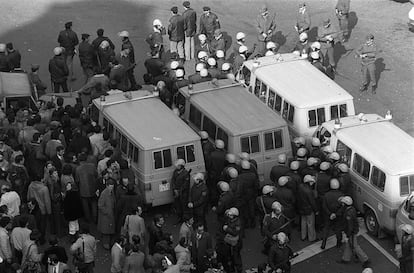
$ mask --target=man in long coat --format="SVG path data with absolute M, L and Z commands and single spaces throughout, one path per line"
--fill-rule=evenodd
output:
M 115 180 L 109 178 L 106 182 L 106 187 L 99 198 L 98 203 L 98 230 L 102 233 L 103 237 L 103 247 L 109 251 L 111 237 L 115 232 L 115 199 L 114 190 Z

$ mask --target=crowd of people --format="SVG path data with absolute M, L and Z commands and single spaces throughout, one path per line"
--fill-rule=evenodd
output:
M 58 37 L 59 46 L 54 49 L 54 57 L 48 62 L 53 92 L 68 92 L 67 82 L 75 79 L 73 71 L 73 58 L 78 53 L 86 84 L 77 91 L 83 99 L 74 105 L 66 105 L 61 97 L 54 102 L 41 103 L 39 111 L 33 111 L 22 101 L 0 115 L 2 126 L 0 138 L 0 272 L 94 272 L 98 235 L 104 249 L 111 251 L 111 273 L 154 272 L 243 272 L 243 262 L 240 254 L 246 229 L 254 229 L 258 224 L 264 239 L 262 252 L 269 258 L 257 267 L 259 272 L 291 272 L 290 259 L 296 255 L 288 245 L 293 230 L 298 228 L 302 240 L 312 242 L 321 240 L 321 248 L 325 249 L 328 236 L 332 232 L 336 233 L 338 249 L 342 246 L 342 235 L 346 235 L 346 245 L 340 263 L 349 263 L 356 255 L 366 271 L 371 273 L 368 258 L 357 242 L 358 225 L 357 216 L 351 196 L 351 181 L 347 160 L 314 137 L 311 149 L 306 148 L 303 137 L 294 139 L 293 160 L 283 154 L 279 155 L 277 165 L 272 168 L 269 183 L 260 186 L 256 163 L 246 152 L 239 155 L 229 154 L 222 140 L 211 143 L 206 132 L 200 132 L 207 172 L 191 175 L 183 159 L 177 159 L 171 180 L 174 199 L 173 208 L 181 225 L 176 247 L 172 234 L 166 231 L 164 215 L 158 214 L 149 222 L 143 218 L 144 198 L 128 160 L 122 158 L 118 140 L 112 138 L 106 128 L 101 128 L 85 111 L 91 100 L 107 94 L 114 89 L 124 91 L 141 89 L 134 76 L 136 62 L 128 31 L 118 32 L 122 45 L 120 51 L 116 54 L 114 43 L 98 28 L 96 37 L 91 43 L 89 34 L 83 33 L 79 44 L 78 35 L 72 29 L 72 22 L 67 22 Z M 150 57 L 144 62 L 147 72 L 143 77 L 144 83 L 155 85 L 163 102 L 171 108 L 179 107 L 180 103 L 176 95 L 180 87 L 221 78 L 235 79 L 244 61 L 253 57 L 278 55 L 279 46 L 274 39 L 276 27 L 275 16 L 264 5 L 256 19 L 257 41 L 250 49 L 246 43 L 246 33 L 237 32 L 234 47 L 230 50 L 218 18 L 209 7 L 204 7 L 197 29 L 197 14 L 186 0 L 183 4 L 184 12 L 180 16 L 178 7 L 172 7 L 168 26 L 164 27 L 160 19 L 153 20 L 153 30 L 145 40 L 149 44 Z M 341 30 L 336 29 L 330 20 L 326 19 L 318 29 L 316 41 L 310 42 L 308 36 L 311 24 L 306 4 L 300 4 L 295 25 L 299 40 L 291 52 L 307 59 L 320 70 L 332 77 L 335 72 L 334 47 L 336 42 L 345 43 L 349 37 L 348 26 L 349 0 L 339 0 L 335 11 Z M 360 91 L 367 90 L 370 75 L 372 91 L 375 92 L 375 46 L 372 35 L 368 35 L 367 42 L 356 51 L 362 62 L 363 80 Z M 0 45 L 0 72 L 21 72 L 21 54 L 9 43 Z M 413 261 L 405 258 L 412 256 L 413 227 L 404 228 L 402 253 L 406 267 Z M 30 81 L 40 98 L 47 88 L 38 75 L 39 65 L 31 65 Z M 206 215 L 214 212 L 219 227 L 216 234 L 210 234 Z M 184 63 L 195 59 L 195 73 L 185 78 Z M 60 242 L 64 238 L 69 238 L 70 253 L 66 253 Z M 170 41 L 168 60 L 163 39 L 167 33 Z M 41 251 L 47 240 L 49 247 Z M 99 235 L 93 230 L 96 225 Z

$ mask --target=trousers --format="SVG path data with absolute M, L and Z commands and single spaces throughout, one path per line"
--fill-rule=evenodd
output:
M 313 241 L 316 239 L 315 222 L 315 213 L 313 212 L 309 215 L 301 215 L 301 239 L 304 240 L 305 240 L 307 237 L 309 241 Z
M 372 86 L 376 86 L 376 79 L 375 72 L 376 74 L 375 63 L 373 62 L 369 64 L 363 64 L 361 65 L 362 79 L 362 86 L 367 86 L 370 82 Z
M 176 52 L 178 53 L 180 59 L 184 59 L 184 42 L 182 41 L 170 41 L 170 51 L 171 53 Z
M 340 35 L 341 40 L 347 37 L 348 37 L 349 33 L 348 26 L 348 14 L 344 14 L 340 15 L 338 14 L 337 16 L 339 24 L 339 27 L 342 33 L 342 35 Z
M 92 223 L 96 222 L 97 216 L 97 201 L 95 197 L 81 197 L 81 200 L 85 218 L 88 222 Z
M 334 45 L 328 45 L 321 43 L 323 44 L 320 51 L 322 55 L 325 60 L 328 59 L 329 64 L 331 67 L 335 67 L 336 66 L 334 58 Z
M 195 49 L 194 36 L 188 37 L 186 35 L 185 40 L 184 46 L 185 48 L 185 56 L 186 60 L 189 60 L 194 59 L 195 55 Z
M 60 93 L 60 89 L 62 89 L 63 92 L 69 92 L 68 85 L 67 87 L 67 82 L 66 80 L 63 82 L 53 82 L 53 92 L 56 93 Z
M 345 243 L 345 248 L 342 256 L 342 260 L 348 262 L 350 262 L 352 257 L 353 252 L 357 255 L 358 259 L 362 262 L 366 262 L 368 260 L 368 256 L 366 254 L 359 245 L 357 240 L 357 236 L 355 235 L 354 235 L 347 239 L 349 240 Z

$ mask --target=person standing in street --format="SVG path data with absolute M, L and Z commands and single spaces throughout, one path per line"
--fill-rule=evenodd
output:
M 70 80 L 74 82 L 75 78 L 73 72 L 73 58 L 76 53 L 76 49 L 75 48 L 79 43 L 78 37 L 76 33 L 71 29 L 72 27 L 73 22 L 68 22 L 66 23 L 65 24 L 65 30 L 61 31 L 59 34 L 58 39 L 58 43 L 59 43 L 61 47 L 65 49 L 64 53 L 65 60 L 69 70 L 69 74 L 68 75 Z
M 79 273 L 92 273 L 94 272 L 96 252 L 96 241 L 95 237 L 90 234 L 90 230 L 88 225 L 82 225 L 81 228 L 79 238 L 70 246 L 70 250 L 74 257 L 74 265 L 77 269 Z M 80 263 L 75 261 L 83 261 Z
M 172 16 L 169 21 L 168 29 L 168 33 L 170 42 L 170 52 L 172 53 L 177 52 L 180 59 L 182 61 L 185 59 L 184 54 L 184 48 L 185 30 L 184 32 L 185 26 L 184 27 L 185 22 L 183 16 L 179 15 L 178 12 L 178 8 L 179 7 L 175 6 L 171 8 Z
M 310 26 L 311 22 L 310 16 L 305 3 L 301 3 L 299 6 L 299 9 L 297 15 L 297 22 L 295 26 L 295 30 L 297 31 L 299 35 L 304 32 L 306 33 L 310 30 Z
M 308 239 L 310 243 L 316 240 L 315 219 L 315 215 L 318 211 L 316 200 L 314 193 L 313 187 L 316 182 L 315 176 L 307 175 L 303 178 L 303 183 L 300 184 L 298 188 L 298 194 L 297 198 L 298 204 L 298 209 L 301 219 L 301 240 L 304 241 Z
M 81 36 L 82 41 L 79 45 L 79 58 L 81 66 L 83 70 L 83 73 L 85 77 L 85 83 L 93 76 L 93 72 L 94 64 L 95 53 L 93 45 L 90 43 L 89 39 L 90 35 L 84 32 Z
M 159 19 L 155 19 L 153 22 L 153 32 L 150 33 L 147 37 L 145 41 L 147 42 L 150 48 L 151 53 L 152 55 L 154 51 L 158 54 L 161 59 L 164 52 L 163 37 L 166 33 L 165 27 L 163 26 L 161 21 Z
M 174 205 L 176 213 L 178 217 L 178 222 L 183 222 L 184 212 L 187 210 L 186 207 L 189 196 L 190 186 L 190 176 L 189 172 L 185 169 L 185 159 L 178 159 L 175 163 L 175 169 L 171 181 L 174 192 L 173 191 L 174 197 Z
M 60 88 L 64 92 L 69 92 L 67 84 L 67 78 L 69 74 L 69 72 L 68 67 L 62 54 L 64 50 L 60 47 L 55 47 L 53 53 L 54 51 L 54 56 L 49 62 L 49 70 L 51 78 L 53 92 L 58 93 L 60 93 Z
M 376 69 L 375 65 L 377 48 L 376 44 L 374 42 L 374 37 L 372 34 L 368 34 L 366 38 L 366 42 L 359 47 L 356 52 L 361 60 L 362 83 L 360 87 L 360 92 L 367 90 L 369 84 L 371 83 L 372 94 L 375 94 L 377 85 L 376 82 Z
M 193 176 L 194 183 L 190 190 L 189 201 L 187 206 L 191 209 L 195 222 L 202 222 L 203 226 L 207 228 L 206 224 L 206 215 L 208 203 L 208 190 L 205 181 L 203 173 L 198 173 Z
M 414 264 L 414 230 L 413 226 L 412 226 L 408 224 L 404 224 L 399 227 L 402 233 L 400 241 L 401 242 L 400 249 L 397 253 L 397 257 L 399 258 L 400 265 L 399 265 L 401 273 L 406 273 L 413 272 Z
M 333 70 L 334 72 L 335 70 L 336 64 L 334 58 L 334 49 L 335 41 L 338 37 L 339 33 L 336 27 L 332 25 L 330 19 L 325 19 L 327 20 L 324 20 L 322 25 L 318 27 L 318 30 L 317 39 L 321 44 L 321 56 L 322 54 L 324 60 L 328 59 L 329 63 L 329 67 L 328 68 Z
M 6 44 L 7 54 L 7 61 L 10 71 L 21 69 L 21 55 L 19 51 L 14 48 L 13 43 L 10 42 Z
M 340 29 L 342 33 L 341 41 L 342 43 L 346 42 L 349 38 L 348 20 L 349 16 L 350 4 L 350 0 L 338 0 L 337 4 L 335 8 L 335 12 L 338 19 Z
M 128 57 L 130 62 L 130 66 L 128 68 L 127 66 L 126 74 L 129 81 L 130 89 L 131 90 L 137 90 L 141 88 L 137 84 L 134 74 L 134 69 L 136 65 L 135 60 L 134 48 L 129 38 L 129 32 L 127 31 L 121 31 L 119 34 L 122 40 L 121 51 L 126 51 Z
M 183 4 L 184 10 L 185 10 L 182 15 L 184 19 L 185 42 L 184 44 L 185 50 L 185 57 L 187 61 L 195 58 L 195 50 L 194 37 L 196 34 L 196 30 L 197 26 L 196 23 L 197 19 L 197 15 L 195 11 L 190 7 L 190 2 L 188 1 L 184 1 Z
M 220 28 L 220 23 L 218 18 L 216 14 L 212 12 L 211 11 L 210 7 L 206 6 L 204 7 L 203 8 L 203 13 L 200 18 L 200 22 L 199 33 L 202 34 L 206 35 L 208 41 L 211 41 L 214 37 L 214 32 L 215 30 Z
M 271 15 L 270 16 L 269 11 L 266 5 L 264 5 L 260 10 L 260 14 L 257 16 L 256 21 L 256 27 L 258 35 L 257 37 L 258 39 L 258 53 L 264 55 L 266 50 L 266 44 L 267 42 L 272 40 L 272 37 L 276 28 L 275 15 L 275 14 Z
M 110 248 L 112 236 L 115 234 L 115 199 L 114 188 L 116 183 L 114 179 L 109 178 L 106 182 L 106 187 L 101 194 L 98 201 L 98 222 L 97 226 L 98 230 L 102 233 L 102 237 L 103 245 L 104 249 L 109 250 Z

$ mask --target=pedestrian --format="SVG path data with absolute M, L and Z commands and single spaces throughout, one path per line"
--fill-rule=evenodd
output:
M 126 189 L 126 193 L 122 195 L 119 199 L 118 198 L 116 203 L 117 227 L 117 231 L 119 232 L 126 219 L 127 215 L 136 215 L 138 212 L 138 208 L 142 207 L 144 202 L 143 198 L 139 191 L 136 187 L 133 182 L 128 179 Z
M 141 242 L 138 241 L 138 244 L 133 244 L 129 253 L 125 259 L 123 270 L 122 272 L 125 273 L 145 273 L 144 263 L 145 261 L 145 254 L 141 251 L 139 246 Z
M 73 264 L 77 269 L 79 273 L 93 273 L 94 271 L 95 264 L 97 243 L 95 237 L 90 234 L 90 230 L 87 224 L 82 225 L 78 239 L 70 246 L 70 251 L 74 257 Z
M 288 185 L 290 180 L 288 176 L 283 176 L 279 178 L 278 182 L 278 186 L 274 194 L 275 199 L 282 205 L 283 209 L 284 217 L 285 215 L 288 219 L 289 220 L 294 220 L 296 216 L 295 207 L 296 209 L 296 203 L 297 199 L 296 199 L 295 195 L 297 192 L 297 190 L 293 191 Z
M 290 273 L 291 271 L 291 264 L 290 260 L 293 256 L 293 252 L 291 248 L 287 244 L 289 239 L 287 235 L 283 232 L 279 232 L 276 236 L 275 241 L 276 241 L 272 246 L 269 253 L 268 260 L 270 266 L 273 272 L 277 272 Z
M 97 229 L 101 232 L 102 236 L 103 245 L 104 249 L 109 250 L 112 239 L 112 237 L 115 233 L 115 198 L 114 189 L 116 182 L 114 179 L 109 178 L 106 182 L 106 188 L 101 194 L 98 201 L 98 220 Z
M 413 272 L 414 252 L 414 227 L 408 224 L 404 224 L 399 227 L 402 233 L 400 241 L 400 249 L 397 253 L 398 258 L 400 263 L 399 266 L 401 273 L 406 273 Z
M 10 237 L 10 242 L 12 246 L 14 249 L 14 254 L 16 258 L 18 263 L 21 264 L 22 258 L 22 249 L 24 242 L 30 238 L 30 234 L 32 230 L 28 228 L 28 217 L 20 217 L 17 222 L 18 226 L 14 227 L 11 232 Z
M 44 250 L 44 254 L 42 260 L 42 264 L 47 265 L 48 263 L 48 259 L 51 255 L 55 255 L 58 262 L 66 263 L 68 262 L 68 258 L 65 247 L 59 245 L 59 243 L 58 239 L 55 235 L 51 235 L 49 238 L 49 247 Z
M 297 198 L 298 204 L 298 211 L 300 215 L 301 219 L 301 240 L 305 241 L 307 238 L 310 243 L 316 240 L 315 219 L 315 215 L 319 214 L 314 191 L 314 186 L 316 182 L 315 176 L 307 175 L 303 178 L 303 182 L 299 185 Z
M 213 207 L 213 211 L 215 211 L 217 215 L 218 224 L 223 225 L 225 220 L 225 212 L 229 209 L 235 205 L 235 201 L 233 193 L 230 188 L 230 186 L 227 182 L 221 181 L 218 183 L 218 187 L 220 191 L 220 194 L 217 206 Z
M 337 40 L 340 33 L 337 29 L 331 22 L 329 18 L 324 20 L 322 25 L 318 27 L 317 39 L 321 44 L 321 54 L 323 57 L 324 61 L 328 60 L 329 64 L 328 69 L 333 69 L 331 70 L 335 71 L 336 65 L 334 57 L 334 51 L 335 41 Z
M 95 58 L 96 60 L 95 50 L 94 46 L 90 43 L 90 38 L 89 40 L 90 35 L 86 33 L 82 33 L 81 36 L 82 42 L 80 43 L 78 48 L 79 52 L 79 58 L 85 79 L 85 83 L 87 82 L 89 78 L 93 75 L 94 64 Z
M 102 41 L 98 48 L 97 54 L 98 66 L 96 70 L 98 73 L 96 74 L 104 73 L 102 74 L 109 75 L 110 69 L 110 63 L 114 60 L 115 56 L 114 50 L 110 47 L 110 45 L 108 41 L 104 40 L 105 41 Z
M 0 43 L 0 72 L 10 72 L 10 70 L 7 59 L 6 48 L 6 44 L 2 43 Z
M 330 77 L 332 76 L 328 75 L 328 72 L 322 61 L 322 59 L 319 52 L 313 51 L 314 52 L 310 52 L 310 63 L 316 68 L 323 73 Z
M 184 238 L 185 240 L 185 244 L 189 246 L 191 246 L 191 243 L 192 237 L 194 234 L 193 223 L 194 225 L 194 219 L 191 214 L 188 214 L 184 215 L 184 220 L 180 228 L 179 233 L 179 238 Z
M 307 9 L 306 3 L 301 3 L 300 5 L 299 3 L 299 8 L 296 19 L 296 25 L 294 26 L 299 35 L 304 32 L 307 33 L 310 29 L 311 21 L 309 13 Z
M 341 35 L 340 39 L 342 43 L 346 42 L 349 38 L 348 20 L 349 16 L 350 4 L 350 0 L 338 0 L 335 8 L 335 12 L 338 19 L 339 25 L 339 27 L 341 31 Z
M 187 243 L 187 241 L 185 237 L 181 237 L 177 245 L 174 249 L 176 257 L 177 263 L 178 266 L 179 264 L 180 273 L 190 273 L 193 268 L 194 270 L 194 266 L 191 262 L 191 256 L 190 247 Z
M 112 50 L 116 49 L 115 48 L 115 46 L 113 43 L 108 37 L 104 36 L 104 29 L 100 28 L 96 30 L 97 35 L 97 39 L 96 37 L 92 42 L 92 45 L 95 50 L 96 51 L 97 51 L 99 47 L 102 42 L 103 41 L 107 41 Z
M 299 161 L 295 160 L 290 163 L 290 169 L 288 173 L 284 176 L 281 176 L 286 178 L 284 179 L 287 180 L 286 185 L 286 187 L 290 189 L 294 195 L 295 193 L 296 195 L 297 191 L 298 185 L 302 183 L 302 177 L 299 172 L 299 168 L 300 166 Z M 278 181 L 279 182 L 281 178 L 282 177 L 280 177 Z M 276 187 L 279 185 L 275 185 Z
M 65 23 L 65 30 L 64 30 L 60 32 L 57 40 L 60 45 L 60 47 L 64 48 L 64 52 L 63 53 L 66 64 L 68 68 L 68 74 L 69 80 L 74 81 L 75 79 L 73 71 L 73 58 L 76 53 L 76 49 L 75 48 L 79 43 L 78 37 L 76 33 L 71 29 L 73 24 L 71 21 Z
M 140 206 L 136 206 L 135 209 L 131 210 L 129 214 L 125 217 L 125 219 L 123 223 L 123 227 L 121 230 L 121 234 L 127 237 L 127 241 L 131 244 L 133 242 L 132 238 L 137 235 L 140 239 L 140 242 L 145 243 L 145 235 L 146 231 L 144 218 L 142 216 L 142 207 Z
M 322 208 L 324 224 L 323 230 L 322 239 L 321 249 L 325 249 L 328 236 L 330 230 L 334 231 L 337 240 L 336 244 L 337 248 L 340 248 L 342 244 L 342 229 L 344 224 L 342 216 L 343 211 L 341 211 L 341 204 L 339 200 L 344 194 L 339 190 L 340 185 L 338 180 L 335 178 L 330 179 L 330 189 L 324 196 L 322 202 Z
M 7 54 L 7 61 L 10 71 L 21 69 L 21 55 L 19 51 L 15 49 L 14 48 L 13 43 L 10 42 L 6 44 Z
M 68 221 L 68 231 L 71 241 L 75 240 L 75 236 L 79 231 L 79 219 L 83 217 L 83 211 L 82 204 L 78 188 L 76 184 L 72 175 L 72 170 L 71 165 L 67 164 L 63 167 L 62 174 L 61 182 L 64 190 L 63 205 L 63 214 L 66 221 Z M 68 180 L 64 182 L 64 178 Z
M 265 53 L 266 44 L 267 42 L 272 40 L 272 38 L 275 33 L 276 25 L 275 18 L 275 14 L 270 15 L 268 9 L 266 5 L 263 5 L 260 10 L 260 14 L 257 16 L 256 21 L 256 25 L 258 44 L 258 53 L 264 55 Z
M 209 192 L 206 185 L 204 175 L 201 173 L 196 173 L 193 177 L 194 183 L 191 188 L 189 197 L 188 208 L 191 209 L 194 220 L 196 223 L 199 222 L 203 223 L 203 226 L 207 228 L 206 224 L 206 214 L 207 212 Z
M 371 84 L 371 89 L 373 94 L 376 94 L 377 83 L 376 80 L 376 68 L 375 63 L 376 59 L 377 47 L 374 41 L 374 37 L 372 34 L 368 34 L 366 38 L 366 42 L 359 47 L 356 52 L 357 55 L 361 60 L 362 83 L 359 89 L 361 93 L 367 89 L 369 84 Z
M 152 53 L 154 51 L 159 54 L 160 59 L 161 58 L 164 52 L 163 35 L 167 34 L 166 33 L 165 27 L 163 26 L 161 21 L 159 19 L 155 19 L 153 22 L 153 32 L 148 35 L 145 41 L 147 42 L 150 48 L 150 52 Z
M 46 272 L 61 273 L 67 272 L 67 270 L 70 270 L 68 265 L 58 260 L 58 258 L 55 254 L 51 254 L 50 256 L 49 254 L 48 261 L 46 267 Z
M 136 65 L 134 48 L 129 38 L 129 32 L 127 31 L 122 31 L 118 34 L 121 38 L 122 42 L 121 49 L 121 51 L 124 51 L 129 59 L 130 63 L 130 64 L 126 69 L 126 74 L 129 82 L 130 90 L 138 90 L 142 87 L 137 84 L 137 83 L 135 79 L 134 70 L 134 69 Z
M 203 9 L 203 13 L 200 18 L 200 22 L 199 33 L 202 34 L 206 35 L 208 41 L 212 41 L 214 33 L 215 30 L 220 28 L 220 23 L 218 18 L 216 14 L 212 12 L 211 11 L 210 7 L 204 5 Z
M 6 216 L 2 216 L 0 219 L 0 258 L 2 259 L 2 263 L 0 263 L 0 271 L 3 272 L 8 272 L 9 269 L 12 262 L 13 254 L 9 236 L 8 232 L 6 228 L 10 222 L 10 217 Z
M 214 36 L 212 40 L 210 41 L 211 55 L 215 55 L 218 50 L 220 50 L 224 52 L 225 54 L 226 48 L 226 42 L 223 36 L 221 29 L 216 29 L 214 32 Z
M 197 25 L 196 27 L 197 16 L 196 12 L 190 7 L 190 2 L 188 1 L 184 1 L 183 3 L 184 11 L 182 15 L 184 19 L 185 42 L 184 44 L 185 50 L 185 57 L 187 61 L 195 58 L 195 49 L 194 36 L 196 35 L 196 31 Z
M 0 206 L 4 206 L 3 205 L 7 206 L 9 216 L 14 217 L 20 214 L 19 209 L 21 204 L 21 200 L 20 197 L 17 192 L 11 190 L 11 187 L 8 185 L 3 185 L 2 184 L 1 189 Z
M 189 198 L 190 186 L 190 176 L 189 172 L 185 169 L 185 160 L 180 158 L 175 163 L 175 169 L 171 181 L 173 190 L 174 198 L 174 206 L 176 214 L 178 218 L 179 223 L 183 222 L 183 218 L 184 214 L 187 209 L 187 203 Z
M 148 249 L 149 247 L 149 254 L 152 255 L 155 253 L 156 244 L 164 239 L 165 235 L 164 229 L 163 229 L 165 222 L 164 217 L 160 214 L 156 214 L 153 219 L 152 223 L 147 227 L 149 236 Z
M 172 16 L 169 21 L 168 29 L 168 33 L 170 42 L 170 52 L 172 53 L 177 52 L 179 57 L 182 62 L 185 58 L 184 53 L 185 27 L 185 24 L 184 17 L 179 14 L 178 13 L 178 8 L 179 7 L 175 6 L 171 8 Z
M 362 263 L 362 268 L 367 268 L 370 262 L 368 257 L 359 245 L 358 243 L 357 236 L 359 229 L 359 222 L 357 216 L 357 212 L 353 204 L 353 199 L 349 196 L 344 196 L 339 199 L 339 201 L 343 207 L 342 218 L 344 222 L 344 227 L 343 232 L 345 233 L 347 240 L 343 254 L 341 259 L 338 263 L 349 263 L 353 256 L 357 256 Z
M 211 235 L 205 231 L 205 227 L 202 222 L 195 223 L 195 234 L 193 235 L 192 242 L 191 255 L 192 261 L 195 267 L 195 273 L 202 273 L 206 272 L 208 268 L 207 265 L 207 255 L 208 251 L 213 251 L 213 245 Z
M 67 84 L 67 78 L 69 74 L 69 71 L 65 58 L 62 54 L 63 52 L 62 47 L 55 47 L 53 53 L 54 51 L 54 56 L 49 62 L 49 70 L 52 84 L 52 88 L 53 92 L 58 93 L 60 93 L 60 88 L 64 92 L 69 92 Z
M 241 222 L 239 216 L 239 211 L 236 207 L 232 207 L 226 211 L 225 216 L 225 221 L 222 227 L 224 237 L 223 254 L 222 252 L 223 257 L 221 260 L 224 266 L 225 272 L 230 272 L 241 273 L 243 268 L 240 252 L 243 246 L 242 241 L 241 230 L 242 232 Z
M 60 180 L 58 172 L 55 167 L 54 167 L 49 170 L 49 176 L 44 182 L 48 188 L 51 202 L 51 206 L 52 210 L 50 221 L 50 233 L 53 235 L 61 236 L 61 226 L 62 218 L 61 220 L 62 200 L 62 193 Z
M 41 234 L 38 230 L 34 229 L 31 233 L 28 240 L 24 243 L 22 250 L 23 255 L 22 258 L 22 272 L 29 272 L 38 273 L 42 272 L 41 269 L 41 262 L 43 255 L 39 250 L 39 241 L 42 235 Z
M 122 273 L 123 265 L 124 267 L 125 255 L 124 248 L 127 242 L 127 238 L 126 238 L 122 236 L 118 236 L 120 237 L 116 238 L 114 243 L 111 249 L 111 263 L 110 272 L 113 273 Z
M 217 203 L 217 183 L 219 182 L 220 176 L 222 172 L 225 167 L 226 157 L 225 145 L 224 141 L 220 139 L 216 139 L 215 144 L 215 150 L 211 152 L 210 156 L 211 164 L 208 175 L 208 180 L 207 184 L 209 191 L 210 197 L 210 201 L 213 205 Z
M 315 137 L 313 137 L 311 141 L 311 148 L 309 156 L 312 157 L 316 158 L 321 159 L 321 152 L 320 148 L 321 144 L 319 138 Z M 311 48 L 310 52 L 312 52 L 312 46 L 311 44 Z
M 38 73 L 40 66 L 41 65 L 36 64 L 32 64 L 31 67 L 31 72 L 28 73 L 30 83 L 34 94 L 36 95 L 37 99 L 38 99 L 45 94 L 46 94 L 47 85 L 41 80 Z

